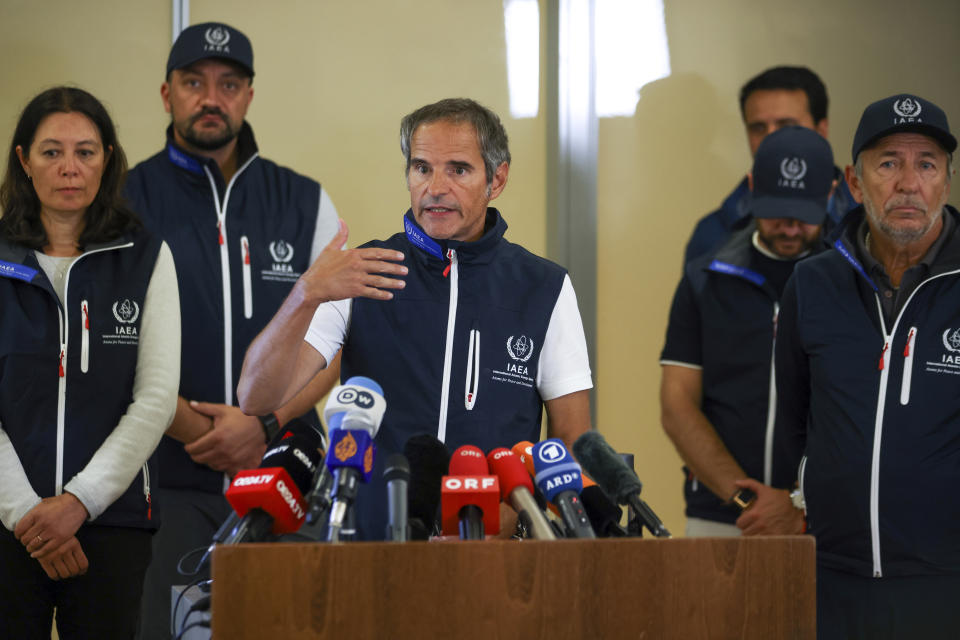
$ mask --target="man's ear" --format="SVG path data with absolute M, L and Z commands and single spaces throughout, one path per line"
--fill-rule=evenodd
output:
M 509 170 L 509 163 L 503 162 L 497 167 L 492 180 L 489 186 L 490 200 L 496 199 L 506 186 Z
M 814 126 L 814 130 L 818 133 L 826 140 L 828 136 L 829 126 L 828 118 L 824 117 L 823 119 L 818 122 Z
M 162 100 L 164 108 L 167 113 L 171 112 L 169 97 L 170 93 L 170 87 L 169 82 L 164 81 L 162 84 L 160 90 Z
M 863 194 L 862 185 L 858 177 L 857 177 L 854 165 L 847 165 L 845 168 L 845 177 L 847 184 L 854 199 L 857 203 L 862 204 L 863 200 Z

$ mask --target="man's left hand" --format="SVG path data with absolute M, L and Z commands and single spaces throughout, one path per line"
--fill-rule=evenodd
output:
M 19 520 L 13 532 L 33 558 L 42 558 L 58 549 L 73 536 L 89 515 L 83 504 L 72 493 L 66 492 L 60 495 L 44 499 Z
M 735 523 L 745 536 L 762 535 L 787 535 L 802 534 L 804 526 L 803 513 L 793 506 L 787 490 L 775 489 L 750 478 L 736 481 L 736 486 L 754 491 L 757 497 L 750 507 L 745 510 Z
M 213 429 L 193 442 L 184 447 L 195 463 L 207 465 L 216 470 L 225 472 L 232 476 L 241 470 L 257 468 L 266 449 L 263 429 L 258 418 L 244 414 L 239 408 L 222 404 L 198 402 L 189 403 L 193 409 L 213 419 Z

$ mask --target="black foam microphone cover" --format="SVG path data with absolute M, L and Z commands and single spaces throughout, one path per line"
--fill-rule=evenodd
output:
M 613 450 L 600 433 L 592 430 L 581 435 L 573 445 L 574 454 L 590 477 L 611 496 L 615 498 L 620 504 L 625 504 L 628 497 L 639 493 L 643 487 L 636 475 L 623 461 L 619 454 Z
M 431 434 L 419 434 L 408 439 L 403 448 L 403 454 L 409 463 L 410 477 L 408 488 L 408 510 L 411 539 L 424 540 L 428 538 L 434 529 L 441 498 L 441 478 L 448 473 L 450 454 L 445 444 Z

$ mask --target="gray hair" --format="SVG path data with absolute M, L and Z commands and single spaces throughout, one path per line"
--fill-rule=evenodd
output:
M 470 99 L 464 98 L 449 98 L 422 107 L 405 116 L 401 121 L 400 134 L 400 146 L 406 162 L 406 171 L 409 172 L 411 160 L 411 141 L 413 134 L 419 126 L 437 121 L 444 120 L 456 123 L 469 123 L 474 127 L 485 167 L 487 183 L 491 184 L 497 168 L 505 162 L 509 165 L 511 159 L 506 132 L 498 116 L 489 109 Z

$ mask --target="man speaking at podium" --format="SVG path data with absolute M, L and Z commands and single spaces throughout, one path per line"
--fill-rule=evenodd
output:
M 296 284 L 275 317 L 251 345 L 245 360 L 238 390 L 241 407 L 248 414 L 265 414 L 287 401 L 335 356 L 342 346 L 341 376 L 366 375 L 382 385 L 388 408 L 376 439 L 378 468 L 390 453 L 401 451 L 410 435 L 431 431 L 452 450 L 466 443 L 488 450 L 522 440 L 539 441 L 542 408 L 546 406 L 549 436 L 561 438 L 569 446 L 590 427 L 588 390 L 592 387 L 586 344 L 574 290 L 565 269 L 504 239 L 507 224 L 497 209 L 487 207 L 505 188 L 510 162 L 507 135 L 497 115 L 470 99 L 448 99 L 419 108 L 401 121 L 401 149 L 405 156 L 410 208 L 403 216 L 403 231 L 384 241 L 373 241 L 356 250 L 341 251 L 348 232 L 341 222 L 340 232 Z M 382 539 L 386 521 L 385 490 L 374 483 L 363 487 L 357 501 L 358 538 Z

